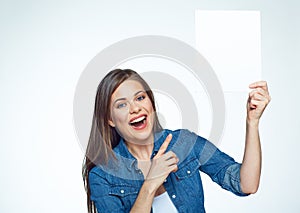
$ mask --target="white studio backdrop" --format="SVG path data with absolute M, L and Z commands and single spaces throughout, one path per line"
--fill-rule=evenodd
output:
M 256 194 L 245 198 L 239 198 L 223 190 L 203 174 L 206 212 L 300 212 L 298 200 L 300 188 L 299 183 L 300 173 L 297 168 L 299 161 L 297 135 L 299 127 L 298 73 L 299 45 L 299 3 L 293 0 L 268 2 L 254 1 L 191 1 L 185 3 L 181 1 L 107 1 L 16 1 L 0 1 L 0 58 L 1 136 L 0 165 L 2 169 L 0 176 L 1 197 L 0 202 L 0 212 L 21 212 L 87 212 L 81 170 L 83 155 L 74 130 L 72 113 L 74 93 L 78 79 L 88 62 L 104 48 L 120 40 L 140 35 L 162 35 L 177 38 L 202 51 L 198 35 L 200 31 L 209 32 L 200 27 L 196 19 L 201 11 L 252 11 L 260 16 L 260 27 L 261 47 L 258 65 L 261 69 L 249 74 L 250 78 L 258 77 L 268 81 L 272 100 L 262 119 L 260 128 L 263 152 L 263 169 L 260 189 Z M 240 79 L 242 89 L 233 88 L 234 93 L 225 92 L 227 112 L 225 133 L 220 148 L 237 159 L 241 160 L 243 140 L 237 141 L 243 137 L 240 129 L 231 137 L 227 136 L 235 124 L 242 129 L 245 123 L 240 123 L 247 96 L 247 83 Z M 155 65 L 149 69 L 155 70 L 172 68 L 174 75 L 179 77 L 185 71 L 171 63 L 157 59 L 145 59 L 131 64 L 137 68 L 145 69 L 145 64 Z M 168 99 L 162 94 L 157 94 L 161 111 L 168 111 L 166 105 L 171 104 L 174 114 L 181 114 L 173 99 Z M 213 63 L 214 52 L 209 52 L 210 42 L 206 40 L 203 53 L 215 68 L 224 66 Z M 210 116 L 206 116 L 207 122 L 201 120 L 200 132 L 205 135 L 210 129 Z M 165 119 L 166 125 L 172 128 L 179 128 L 173 123 L 181 123 L 180 117 L 174 120 Z M 203 95 L 204 111 L 209 112 L 209 103 L 204 101 L 208 98 Z M 199 84 L 199 89 L 192 94 L 204 94 Z M 187 75 L 184 81 L 193 81 L 192 77 Z M 234 117 L 230 112 L 239 112 Z M 233 69 L 239 66 L 238 61 Z

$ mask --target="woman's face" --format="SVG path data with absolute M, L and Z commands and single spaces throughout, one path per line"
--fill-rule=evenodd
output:
M 115 127 L 118 132 L 120 136 L 124 138 L 126 142 L 136 143 L 140 144 L 144 144 L 153 142 L 153 133 L 152 135 L 154 112 L 153 107 L 151 101 L 143 87 L 142 84 L 135 80 L 126 80 L 118 87 L 112 95 L 110 106 L 111 110 L 111 118 L 109 121 L 110 126 Z

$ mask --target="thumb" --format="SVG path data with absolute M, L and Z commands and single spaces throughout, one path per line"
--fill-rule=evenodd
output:
M 155 159 L 163 155 L 167 149 L 167 148 L 169 144 L 172 139 L 172 134 L 169 134 L 166 138 L 162 145 L 161 146 L 159 150 L 154 158 Z

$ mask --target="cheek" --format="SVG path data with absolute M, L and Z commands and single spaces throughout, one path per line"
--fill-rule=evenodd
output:
M 112 119 L 114 123 L 119 124 L 125 122 L 127 122 L 127 115 L 124 113 L 118 112 L 114 112 L 112 115 Z
M 151 101 L 149 101 L 146 106 L 146 109 L 151 116 L 150 115 L 151 118 L 152 123 L 154 119 L 154 111 Z
M 145 102 L 145 108 L 148 110 L 146 111 L 153 112 L 154 110 L 152 104 L 150 100 L 147 100 L 146 104 Z

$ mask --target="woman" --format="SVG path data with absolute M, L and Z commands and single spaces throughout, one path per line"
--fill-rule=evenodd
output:
M 98 87 L 95 104 L 92 127 L 83 168 L 83 176 L 87 194 L 88 212 L 205 212 L 203 192 L 199 170 L 207 174 L 223 188 L 230 191 L 239 196 L 245 196 L 256 192 L 258 188 L 261 170 L 261 152 L 258 128 L 259 120 L 270 99 L 266 82 L 256 82 L 249 86 L 252 90 L 249 94 L 247 106 L 247 119 L 245 151 L 242 164 L 236 163 L 234 159 L 222 152 L 207 140 L 187 130 L 178 130 L 174 131 L 162 129 L 156 113 L 154 97 L 152 92 L 148 85 L 135 71 L 127 69 L 117 69 L 108 73 L 100 83 Z

